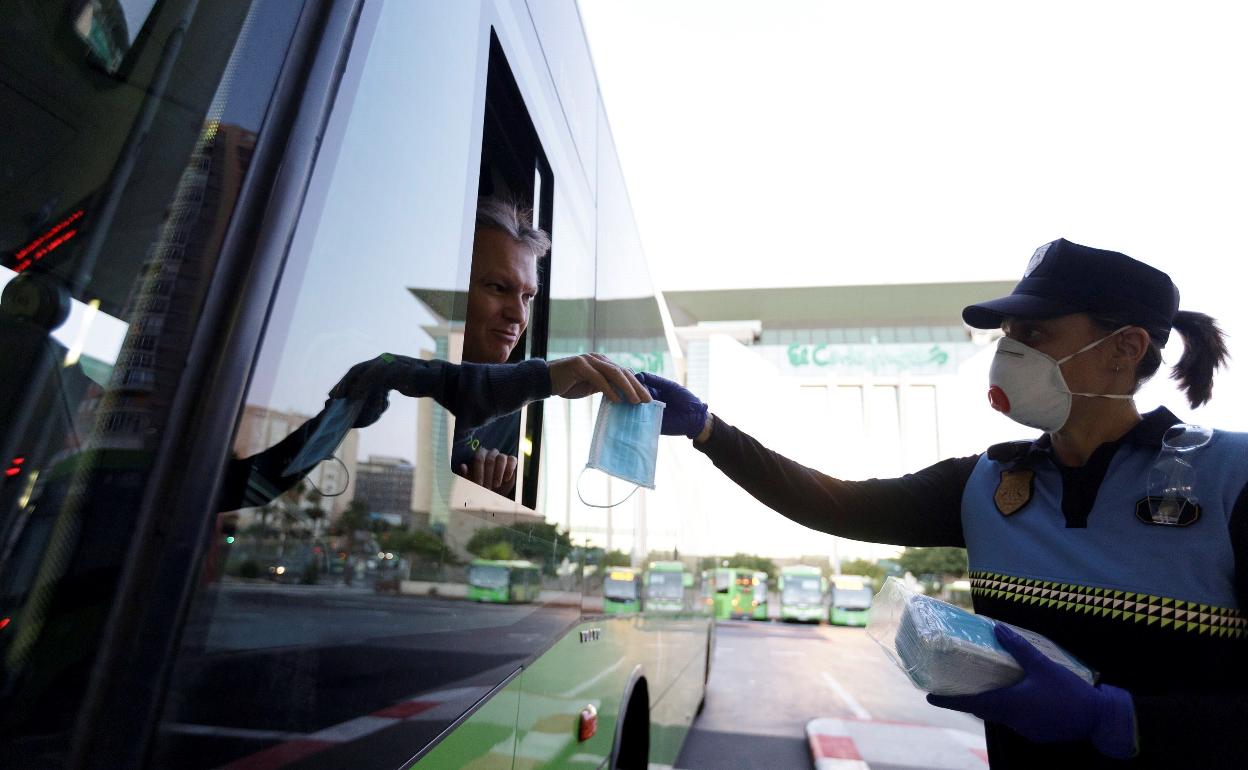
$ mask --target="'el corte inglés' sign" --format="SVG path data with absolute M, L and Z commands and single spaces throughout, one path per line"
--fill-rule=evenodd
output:
M 847 375 L 870 374 L 880 375 L 901 374 L 954 374 L 960 362 L 976 352 L 976 345 L 965 343 L 911 343 L 855 344 L 793 343 L 788 345 L 758 345 L 753 349 L 780 368 L 798 373 L 822 373 Z

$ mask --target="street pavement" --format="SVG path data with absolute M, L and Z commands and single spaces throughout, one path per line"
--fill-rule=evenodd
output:
M 704 710 L 695 722 L 676 765 L 680 770 L 787 769 L 812 767 L 812 741 L 807 734 L 808 723 L 820 717 L 832 720 L 814 725 L 825 733 L 821 745 L 838 757 L 859 760 L 857 764 L 826 765 L 888 770 L 987 766 L 976 749 L 982 746 L 982 722 L 968 715 L 932 707 L 861 628 L 781 624 L 777 622 L 722 621 L 717 624 L 716 647 Z M 963 763 L 954 765 L 942 757 L 956 753 Z

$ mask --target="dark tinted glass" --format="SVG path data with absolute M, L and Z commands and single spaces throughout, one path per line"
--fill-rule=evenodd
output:
M 181 375 L 217 261 L 301 3 L 199 2 L 14 0 L 0 5 L 0 110 L 5 128 L 0 133 L 0 314 L 0 461 L 6 469 L 0 488 L 0 757 L 16 766 L 56 766 L 62 759 L 133 539 L 134 528 L 160 448 L 177 439 L 166 430 L 172 406 L 188 386 Z
M 580 619 L 580 568 L 571 561 L 568 536 L 520 504 L 526 477 L 517 475 L 512 496 L 499 496 L 452 472 L 449 460 L 457 436 L 469 426 L 464 405 L 493 406 L 494 391 L 450 366 L 461 359 L 479 182 L 480 114 L 479 10 L 473 4 L 366 3 L 232 444 L 232 481 L 190 614 L 165 710 L 156 764 L 163 767 L 267 766 L 396 768 L 418 754 Z M 510 757 L 510 746 L 491 743 L 480 750 Z M 359 376 L 368 386 L 357 392 L 337 390 Z M 447 376 L 424 377 L 434 367 Z

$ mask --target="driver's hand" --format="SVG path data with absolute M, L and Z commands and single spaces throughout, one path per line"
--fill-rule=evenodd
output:
M 547 362 L 552 385 L 552 395 L 573 399 L 582 398 L 601 391 L 608 400 L 615 402 L 625 401 L 632 404 L 650 402 L 652 398 L 650 393 L 630 371 L 619 366 L 600 353 L 589 353 Z
M 478 446 L 470 465 L 461 463 L 457 473 L 475 483 L 499 494 L 507 495 L 514 485 L 518 462 L 517 457 L 502 453 L 497 449 L 488 449 Z

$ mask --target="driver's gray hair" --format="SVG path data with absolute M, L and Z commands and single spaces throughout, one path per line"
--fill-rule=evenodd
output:
M 551 240 L 545 232 L 533 224 L 531 210 L 513 201 L 490 197 L 479 199 L 476 215 L 475 230 L 493 229 L 504 233 L 517 242 L 531 249 L 535 256 L 539 258 L 545 255 L 551 246 Z

